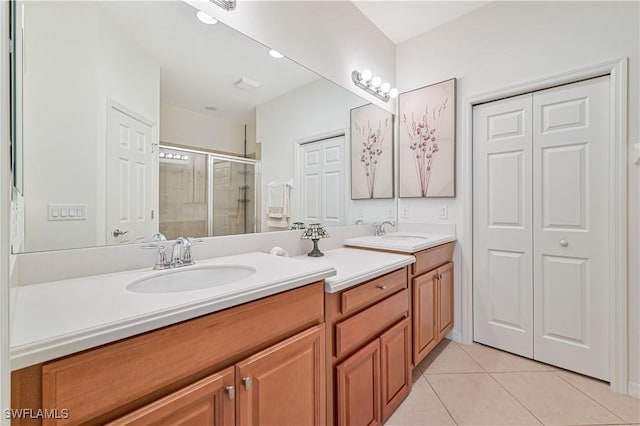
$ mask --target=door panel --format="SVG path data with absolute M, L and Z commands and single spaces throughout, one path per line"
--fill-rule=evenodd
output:
M 152 217 L 153 206 L 158 189 L 157 178 L 154 171 L 153 130 L 151 126 L 112 106 L 108 112 L 107 147 L 107 210 L 106 215 L 107 221 L 106 240 L 108 244 L 120 244 L 146 240 L 150 239 L 157 229 L 157 217 Z M 119 235 L 113 235 L 116 229 L 126 233 Z
M 394 411 L 409 394 L 411 389 L 412 379 L 410 364 L 411 353 L 410 346 L 411 337 L 410 335 L 409 318 L 402 320 L 402 321 L 380 336 L 381 358 L 382 422 L 386 421 Z
M 413 296 L 414 340 L 413 359 L 415 366 L 438 344 L 437 319 L 437 270 L 435 270 L 413 279 Z
M 324 140 L 303 144 L 301 148 L 302 159 L 301 172 L 303 181 L 301 195 L 302 199 L 301 212 L 302 220 L 307 223 L 320 223 L 331 226 L 342 225 L 346 224 L 345 209 L 345 178 L 344 135 Z
M 232 391 L 226 389 L 234 385 L 234 369 L 231 367 L 221 372 L 214 374 L 120 418 L 108 424 L 110 426 L 159 425 L 166 425 L 187 426 L 191 425 L 212 426 L 233 426 L 235 422 L 235 403 Z
M 295 426 L 300 425 L 319 426 L 324 425 L 326 411 L 324 385 L 326 372 L 325 367 L 324 325 L 318 325 L 261 352 L 237 364 L 236 371 L 238 402 L 238 425 L 265 425 Z
M 532 260 L 532 219 L 531 215 L 532 181 L 531 161 L 532 145 L 532 128 L 531 95 L 525 95 L 474 107 L 473 115 L 474 127 L 474 339 L 484 344 L 497 347 L 527 357 L 533 357 Z
M 380 344 L 378 338 L 348 358 L 336 367 L 337 394 L 336 399 L 337 422 L 338 426 L 363 425 L 381 425 L 380 388 Z
M 534 355 L 536 359 L 605 380 L 609 380 L 608 319 L 608 205 L 609 77 L 606 76 L 538 92 L 533 95 L 533 121 L 541 124 L 533 128 L 534 147 L 533 168 L 538 175 L 534 180 L 534 267 L 535 273 L 534 294 Z
M 438 283 L 438 341 L 442 340 L 453 328 L 454 324 L 453 287 L 454 280 L 453 273 L 454 273 L 453 264 L 451 262 L 438 269 L 439 276 Z

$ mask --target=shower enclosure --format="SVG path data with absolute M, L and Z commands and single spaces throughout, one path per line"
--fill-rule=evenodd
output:
M 255 160 L 180 148 L 161 146 L 159 156 L 159 229 L 169 240 L 181 236 L 203 237 L 250 233 L 256 232 L 256 171 L 260 162 Z

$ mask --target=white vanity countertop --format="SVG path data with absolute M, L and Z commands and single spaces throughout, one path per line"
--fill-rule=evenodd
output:
M 406 253 L 413 253 L 457 240 L 454 234 L 439 234 L 406 232 L 394 232 L 382 237 L 369 236 L 344 239 L 344 245 L 383 250 L 387 250 Z
M 262 253 L 249 253 L 199 261 L 196 265 L 173 270 L 178 271 L 210 265 L 236 265 L 249 266 L 256 269 L 256 273 L 249 277 L 229 284 L 198 290 L 169 293 L 138 293 L 127 290 L 127 284 L 145 277 L 165 273 L 148 269 L 85 277 L 47 283 L 16 287 L 15 300 L 11 333 L 11 361 L 13 370 L 18 369 L 203 315 L 312 283 L 336 275 L 335 269 L 327 263 L 300 262 L 295 260 Z
M 299 256 L 294 258 L 308 263 L 336 268 L 337 274 L 333 277 L 325 279 L 325 292 L 334 293 L 348 288 L 416 262 L 415 256 L 350 248 L 337 249 L 324 251 L 324 257 Z

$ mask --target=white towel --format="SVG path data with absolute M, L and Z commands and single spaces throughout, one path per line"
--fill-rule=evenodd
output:
M 267 224 L 269 227 L 288 228 L 289 226 L 288 220 L 290 215 L 289 188 L 288 184 L 284 183 L 276 183 L 268 185 L 268 199 L 267 220 Z

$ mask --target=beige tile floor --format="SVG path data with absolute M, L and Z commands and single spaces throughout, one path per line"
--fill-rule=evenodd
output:
M 481 345 L 463 345 L 446 339 L 439 344 L 413 372 L 413 387 L 410 395 L 386 423 L 387 426 L 436 425 L 595 425 L 633 424 L 640 426 L 640 400 L 611 392 L 606 383 Z

